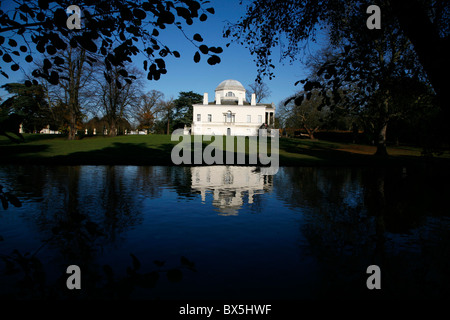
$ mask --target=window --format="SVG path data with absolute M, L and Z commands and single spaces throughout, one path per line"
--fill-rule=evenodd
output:
M 226 95 L 226 97 L 235 97 L 235 94 L 234 93 L 230 91 L 231 92 L 227 92 Z
M 208 114 L 208 122 L 212 122 L 212 114 Z
M 262 115 L 258 115 L 258 123 L 262 123 Z
M 201 114 L 197 114 L 197 121 L 201 121 Z
M 251 115 L 247 115 L 247 123 L 251 123 Z
M 230 122 L 235 122 L 235 114 L 234 114 L 230 111 L 226 112 L 228 113 L 224 113 L 224 121 L 229 123 Z

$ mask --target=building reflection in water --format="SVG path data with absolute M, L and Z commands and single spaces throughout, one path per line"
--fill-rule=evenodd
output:
M 212 204 L 219 211 L 219 215 L 237 215 L 239 210 L 241 209 L 247 199 L 248 204 L 253 204 L 255 196 L 271 190 L 273 183 L 273 176 L 269 175 L 263 175 L 257 167 L 221 166 L 202 166 L 200 167 L 191 167 L 191 173 L 192 181 L 191 186 L 192 190 L 200 192 L 202 203 L 206 203 L 207 193 L 211 193 L 213 199 Z

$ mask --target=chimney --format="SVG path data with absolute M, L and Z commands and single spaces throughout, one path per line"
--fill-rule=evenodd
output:
M 251 105 L 256 105 L 256 94 L 254 93 L 252 93 L 251 98 Z
M 203 105 L 208 105 L 208 93 L 204 93 L 203 101 Z
M 220 94 L 216 92 L 215 96 L 216 104 L 216 105 L 220 105 L 221 104 L 220 95 Z

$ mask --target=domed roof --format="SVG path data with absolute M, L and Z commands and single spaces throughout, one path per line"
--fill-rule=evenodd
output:
M 243 85 L 238 81 L 236 80 L 235 80 L 230 79 L 222 81 L 216 88 L 215 91 L 222 90 L 236 90 L 245 91 L 245 89 Z

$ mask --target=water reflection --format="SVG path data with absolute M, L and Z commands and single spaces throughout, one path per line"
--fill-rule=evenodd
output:
M 254 204 L 256 198 L 260 195 L 272 189 L 272 184 L 273 176 L 263 175 L 257 167 L 212 166 L 207 166 L 203 167 L 191 167 L 192 185 L 192 190 L 200 192 L 202 203 L 206 202 L 207 193 L 212 193 L 212 203 L 222 215 L 226 216 L 231 215 L 237 215 L 239 211 L 243 206 L 245 200 L 249 204 Z
M 448 174 L 428 172 L 421 170 L 397 168 L 281 168 L 275 176 L 262 175 L 255 167 L 210 166 L 206 167 L 92 166 L 1 166 L 0 182 L 6 190 L 13 191 L 21 200 L 24 206 L 0 211 L 0 294 L 17 294 L 18 272 L 11 279 L 11 264 L 7 261 L 14 250 L 25 256 L 26 252 L 42 261 L 46 286 L 65 278 L 65 266 L 77 263 L 83 270 L 85 285 L 95 285 L 106 280 L 103 265 L 113 266 L 118 278 L 129 277 L 130 253 L 136 254 L 143 269 L 154 267 L 154 260 L 163 261 L 174 267 L 184 255 L 195 262 L 196 272 L 185 273 L 181 282 L 174 285 L 160 279 L 158 286 L 153 283 L 155 273 L 149 273 L 152 286 L 149 294 L 127 287 L 126 293 L 135 298 L 147 297 L 164 299 L 181 298 L 236 298 L 296 299 L 307 298 L 392 298 L 450 297 L 450 256 L 450 222 L 445 195 L 450 193 Z M 382 269 L 382 291 L 368 291 L 366 268 L 374 263 Z M 47 296 L 49 291 L 33 287 L 33 294 L 20 296 L 25 298 Z M 63 280 L 59 288 L 65 293 Z

